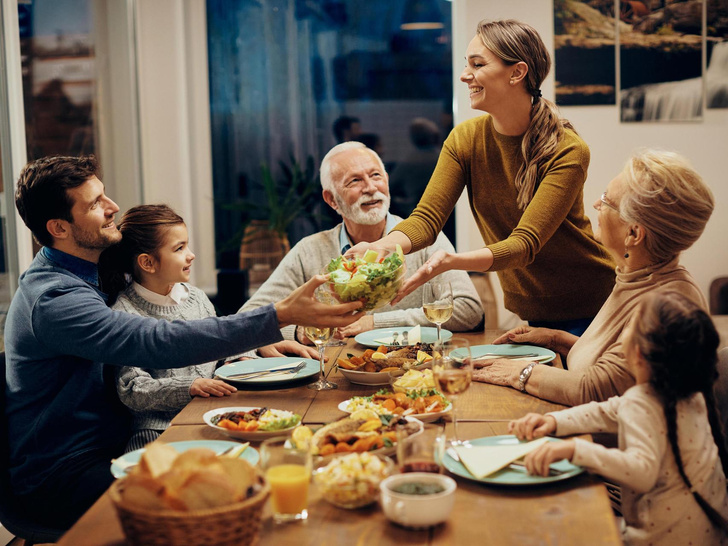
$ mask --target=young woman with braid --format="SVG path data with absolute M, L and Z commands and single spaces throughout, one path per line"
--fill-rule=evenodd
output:
M 644 297 L 625 334 L 625 351 L 637 383 L 621 396 L 544 415 L 531 414 L 510 424 L 509 429 L 520 438 L 528 440 L 550 434 L 562 436 L 580 433 L 618 432 L 619 448 L 612 449 L 580 439 L 548 443 L 526 457 L 527 469 L 534 474 L 547 475 L 549 464 L 565 458 L 622 485 L 623 539 L 628 545 L 657 544 L 728 544 L 728 499 L 725 476 L 728 472 L 728 457 L 713 395 L 719 337 L 709 316 L 697 305 L 679 293 L 672 291 L 654 291 Z
M 382 239 L 374 243 L 357 245 L 393 248 L 399 243 L 406 253 L 432 245 L 465 188 L 473 215 L 486 246 L 474 251 L 461 253 L 435 252 L 423 266 L 405 282 L 393 304 L 433 277 L 449 270 L 496 271 L 504 292 L 505 306 L 533 326 L 548 326 L 581 335 L 608 297 L 615 281 L 614 264 L 606 250 L 595 240 L 590 223 L 584 211 L 583 187 L 590 159 L 589 149 L 567 120 L 561 118 L 555 104 L 541 96 L 540 86 L 549 72 L 551 63 L 548 51 L 537 32 L 527 24 L 512 20 L 480 22 L 466 53 L 466 65 L 459 79 L 469 87 L 471 108 L 488 113 L 457 125 L 445 141 L 434 173 L 415 211 Z

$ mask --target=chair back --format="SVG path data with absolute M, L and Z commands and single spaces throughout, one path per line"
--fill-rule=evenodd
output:
M 8 469 L 10 453 L 9 451 L 10 441 L 6 413 L 6 361 L 4 352 L 0 352 L 0 523 L 12 534 L 25 540 L 26 546 L 35 543 L 52 543 L 58 540 L 64 531 L 60 529 L 50 528 L 34 523 L 32 516 L 24 514 L 12 490 Z
M 709 290 L 709 306 L 711 315 L 724 315 L 728 314 L 728 277 L 718 277 L 712 281 Z

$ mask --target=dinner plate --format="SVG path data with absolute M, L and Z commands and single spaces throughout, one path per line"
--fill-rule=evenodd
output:
M 554 352 L 545 348 L 537 346 L 517 344 L 507 344 L 495 345 L 491 344 L 489 345 L 478 345 L 470 347 L 471 355 L 472 359 L 477 359 L 489 353 L 495 353 L 496 355 L 513 356 L 523 354 L 536 354 L 536 357 L 524 357 L 525 359 L 536 360 L 540 362 L 550 362 L 557 356 Z M 457 349 L 452 353 L 457 353 Z
M 273 431 L 233 431 L 217 425 L 213 423 L 212 418 L 218 415 L 231 412 L 246 412 L 259 408 L 255 407 L 226 407 L 224 408 L 217 408 L 206 412 L 203 416 L 204 422 L 209 426 L 234 438 L 252 441 L 261 441 L 267 438 L 278 436 L 285 436 L 291 433 L 300 423 L 290 427 Z
M 565 459 L 551 464 L 552 468 L 564 472 L 561 474 L 547 477 L 530 475 L 525 469 L 518 469 L 508 466 L 486 477 L 479 479 L 472 475 L 462 463 L 452 458 L 450 454 L 446 451 L 443 462 L 445 467 L 448 471 L 461 477 L 485 484 L 509 486 L 527 486 L 552 483 L 569 479 L 584 472 L 584 468 L 573 464 Z M 494 446 L 511 445 L 521 443 L 514 435 L 502 435 L 468 440 L 470 444 L 478 446 Z M 549 438 L 549 441 L 558 442 L 564 441 L 557 438 Z
M 170 442 L 168 444 L 180 452 L 195 448 L 207 448 L 212 450 L 219 454 L 229 448 L 234 448 L 242 445 L 237 442 L 213 440 L 193 440 L 189 441 Z M 127 475 L 125 470 L 130 466 L 138 463 L 145 448 L 141 448 L 122 455 L 111 464 L 111 473 L 116 478 L 121 478 Z M 253 465 L 257 464 L 259 457 L 257 450 L 249 446 L 243 452 L 239 457 L 248 461 Z
M 408 331 L 413 327 L 407 326 L 401 326 L 403 327 L 381 328 L 360 333 L 354 338 L 357 343 L 369 347 L 376 348 L 383 345 L 375 340 L 385 338 L 392 336 L 394 332 L 398 332 L 400 335 L 398 340 L 401 344 L 401 332 Z M 435 343 L 437 340 L 437 329 L 433 327 L 421 327 L 421 342 L 426 343 Z M 448 330 L 442 328 L 441 333 L 442 340 L 447 340 L 451 338 L 453 334 Z M 413 342 L 408 345 L 414 345 Z
M 320 365 L 317 360 L 294 357 L 272 357 L 232 362 L 224 365 L 216 370 L 216 378 L 242 386 L 277 386 L 316 376 L 320 370 Z M 256 377 L 251 379 L 239 378 L 230 378 L 231 375 L 255 371 L 265 371 L 270 369 L 298 364 L 303 360 L 306 366 L 295 374 L 288 373 L 267 377 Z
M 407 415 L 415 418 L 424 423 L 428 423 L 433 422 L 443 416 L 452 411 L 452 403 L 448 401 L 448 404 L 444 410 L 439 412 L 422 413 L 420 414 L 412 413 Z M 350 414 L 352 413 L 347 407 L 351 399 L 348 399 L 338 404 L 338 409 L 343 412 Z

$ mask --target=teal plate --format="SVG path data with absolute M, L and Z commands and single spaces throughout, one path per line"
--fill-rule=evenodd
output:
M 444 465 L 449 472 L 461 477 L 484 484 L 508 486 L 527 486 L 554 483 L 572 478 L 584 472 L 584 468 L 573 464 L 566 460 L 559 461 L 551 464 L 551 468 L 562 471 L 563 474 L 545 477 L 531 475 L 524 469 L 517 469 L 510 467 L 506 467 L 486 477 L 479 479 L 472 475 L 461 462 L 455 460 L 446 452 L 444 459 Z M 497 436 L 480 438 L 468 441 L 471 445 L 480 446 L 487 446 L 510 445 L 521 443 L 514 435 Z M 559 442 L 564 441 L 556 438 L 549 438 L 550 441 Z
M 212 450 L 219 454 L 229 448 L 234 448 L 240 446 L 240 442 L 212 440 L 193 440 L 189 441 L 172 442 L 168 444 L 180 452 L 195 448 L 207 448 Z M 142 448 L 123 455 L 116 460 L 122 463 L 113 462 L 111 466 L 111 473 L 116 478 L 121 478 L 127 475 L 125 469 L 128 465 L 138 463 L 145 448 Z M 256 465 L 259 459 L 259 455 L 256 449 L 249 446 L 243 452 L 239 458 L 247 460 L 251 465 Z
M 273 357 L 230 362 L 215 370 L 216 378 L 241 386 L 267 386 L 276 387 L 315 376 L 320 373 L 320 361 L 298 357 Z M 228 376 L 247 372 L 264 371 L 290 364 L 296 364 L 302 361 L 306 362 L 306 366 L 295 374 L 284 374 L 268 377 L 264 376 L 247 380 L 243 378 L 230 378 Z
M 470 347 L 471 355 L 472 359 L 477 359 L 486 354 L 494 353 L 498 355 L 509 356 L 524 354 L 536 354 L 538 361 L 544 363 L 550 362 L 557 356 L 554 352 L 548 349 L 538 346 L 515 344 L 507 344 L 495 345 L 492 344 L 488 345 L 478 345 Z
M 361 333 L 355 336 L 355 341 L 364 346 L 376 348 L 383 344 L 376 341 L 378 339 L 390 337 L 397 331 L 400 335 L 398 340 L 401 344 L 401 336 L 402 332 L 411 330 L 412 326 L 405 326 L 401 327 L 385 328 L 376 329 Z M 424 343 L 435 343 L 437 340 L 437 329 L 433 327 L 421 327 L 421 341 Z M 445 329 L 441 329 L 441 336 L 444 341 L 449 340 L 453 334 Z

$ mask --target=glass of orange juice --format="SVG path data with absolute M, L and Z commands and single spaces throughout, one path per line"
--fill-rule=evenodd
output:
M 287 522 L 305 520 L 308 515 L 307 509 L 309 484 L 311 479 L 312 459 L 310 451 L 292 448 L 286 437 L 276 437 L 265 440 L 260 447 L 261 465 L 265 473 L 265 476 L 271 487 L 271 498 L 275 522 Z

